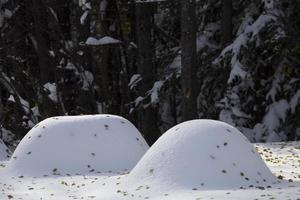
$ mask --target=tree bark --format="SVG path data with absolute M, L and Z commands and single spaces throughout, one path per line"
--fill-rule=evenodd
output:
M 36 42 L 36 51 L 38 59 L 39 71 L 39 82 L 42 88 L 44 84 L 48 82 L 53 83 L 55 80 L 55 70 L 52 62 L 49 56 L 50 45 L 49 30 L 48 25 L 49 25 L 47 5 L 46 7 L 44 0 L 29 0 L 27 7 L 27 12 L 32 13 L 33 23 L 33 27 L 32 34 Z M 51 101 L 48 96 L 45 96 L 43 91 L 41 91 L 40 94 L 42 96 L 41 100 L 41 104 L 39 106 L 40 111 L 43 117 L 47 117 L 57 115 L 55 102 Z
M 232 0 L 222 0 L 222 33 L 222 37 L 221 41 L 223 46 L 231 42 L 232 38 L 232 31 L 233 27 L 232 22 L 232 15 L 233 9 L 232 4 Z
M 33 17 L 33 24 L 34 28 L 33 33 L 34 37 L 36 40 L 37 48 L 37 52 L 40 70 L 40 80 L 41 84 L 44 84 L 48 82 L 54 82 L 54 70 L 52 66 L 51 67 L 51 62 L 49 56 L 49 45 L 48 30 L 47 9 L 41 0 L 32 0 L 30 6 L 31 4 L 31 8 L 28 8 L 31 10 Z
M 148 91 L 152 88 L 155 78 L 155 67 L 154 60 L 155 50 L 153 44 L 152 26 L 153 20 L 153 9 L 152 4 L 144 3 L 136 3 L 136 23 L 137 33 L 136 33 L 138 49 L 138 73 L 141 74 L 142 80 L 139 90 L 139 96 L 145 96 Z M 152 145 L 160 135 L 157 125 L 157 121 L 156 110 L 151 105 L 144 106 L 139 110 L 138 117 L 138 126 L 140 130 L 145 136 L 146 140 Z
M 197 64 L 196 59 L 196 33 L 197 29 L 195 7 L 195 0 L 181 0 L 181 53 L 182 73 L 181 78 L 182 76 L 182 89 L 183 93 L 182 106 L 182 121 L 185 121 L 197 118 L 197 86 L 196 75 L 197 71 L 196 64 Z

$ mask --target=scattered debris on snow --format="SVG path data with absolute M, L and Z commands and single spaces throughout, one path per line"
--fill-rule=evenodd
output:
M 18 147 L 8 164 L 0 161 L 0 199 L 21 199 L 28 200 L 51 199 L 102 199 L 109 200 L 144 199 L 165 200 L 236 199 L 299 199 L 300 193 L 300 175 L 299 170 L 300 142 L 283 143 L 255 144 L 255 148 L 237 129 L 225 123 L 211 120 L 194 120 L 177 125 L 165 133 L 146 153 L 147 147 L 143 139 L 133 125 L 123 118 L 110 115 L 100 115 L 96 116 L 68 117 L 51 118 L 39 124 L 31 131 L 27 135 Z M 138 163 L 129 174 L 129 170 L 136 164 L 131 164 L 127 171 L 112 172 L 114 167 L 128 164 L 128 159 L 136 150 L 140 153 L 133 163 Z M 40 171 L 40 161 L 52 166 L 51 174 L 47 174 L 48 170 Z M 75 167 L 88 164 L 80 173 L 73 174 Z M 109 162 L 111 171 L 97 171 Z M 43 177 L 35 177 L 36 170 L 44 173 Z M 124 158 L 113 153 L 118 150 L 118 154 L 129 153 Z M 93 159 L 101 161 L 101 165 L 94 166 Z M 31 171 L 31 174 L 21 174 L 24 170 Z M 17 159 L 23 165 L 15 166 Z M 140 161 L 137 160 L 146 152 L 144 156 Z M 14 174 L 10 169 L 14 166 Z M 90 135 L 96 130 L 96 135 Z M 93 170 L 86 172 L 85 168 Z M 74 164 L 74 160 L 81 161 Z
M 94 116 L 75 116 L 53 117 L 43 121 L 36 125 L 22 140 L 16 149 L 7 167 L 13 173 L 20 175 L 40 176 L 49 175 L 83 174 L 90 172 L 97 172 L 101 173 L 110 172 L 118 172 L 124 170 L 129 170 L 134 167 L 138 161 L 144 154 L 148 148 L 148 146 L 138 130 L 127 120 L 121 117 L 110 115 L 96 115 Z

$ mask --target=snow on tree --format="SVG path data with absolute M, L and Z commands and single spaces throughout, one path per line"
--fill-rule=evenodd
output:
M 8 149 L 4 142 L 0 139 L 0 161 L 4 161 L 9 159 L 11 154 L 10 150 Z

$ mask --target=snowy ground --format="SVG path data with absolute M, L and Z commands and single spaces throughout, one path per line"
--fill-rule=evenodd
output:
M 60 128 L 54 118 L 40 124 L 40 130 L 31 130 L 21 143 L 9 162 L 3 160 L 0 164 L 0 199 L 23 199 L 30 200 L 51 199 L 55 200 L 74 199 L 98 199 L 109 200 L 132 199 L 165 199 L 176 200 L 225 199 L 272 199 L 289 200 L 300 199 L 300 142 L 264 144 L 250 144 L 242 134 L 234 128 L 226 124 L 209 120 L 197 120 L 177 125 L 165 133 L 149 150 L 142 137 L 129 121 L 115 116 L 100 116 L 96 118 L 77 118 L 76 125 L 71 123 L 72 119 L 68 118 L 58 119 L 65 123 L 69 120 L 69 127 Z M 59 136 L 66 139 L 77 137 L 72 144 L 59 143 L 60 140 L 53 140 Z M 94 143 L 83 135 L 88 135 L 92 129 L 99 139 Z M 60 149 L 66 144 L 65 152 L 61 155 L 46 150 L 50 148 Z M 115 135 L 127 141 L 114 144 L 115 141 L 110 138 Z M 88 155 L 95 148 L 108 153 L 104 156 L 99 152 L 94 155 Z M 75 164 L 81 160 L 84 167 L 79 167 L 75 165 L 68 165 L 66 159 Z M 114 157 L 108 159 L 109 149 L 115 149 Z M 48 169 L 49 162 L 54 162 L 58 168 Z M 58 135 L 52 134 L 51 129 L 62 130 Z M 79 127 L 88 122 L 83 134 Z M 41 145 L 40 139 L 47 137 L 48 142 Z M 41 156 L 33 157 L 34 152 L 42 152 Z M 102 140 L 101 147 L 93 146 Z M 89 146 L 85 148 L 84 142 L 89 142 Z M 28 148 L 34 149 L 30 155 Z M 113 170 L 107 170 L 110 164 Z M 77 150 L 76 145 L 83 145 Z M 34 139 L 29 142 L 28 136 Z M 43 165 L 38 162 L 44 162 L 48 165 Z M 141 154 L 145 154 L 140 160 Z M 263 161 L 258 155 L 262 155 Z M 15 155 L 18 161 L 14 160 Z M 91 161 L 95 166 L 90 165 Z M 42 133 L 42 137 L 38 136 Z

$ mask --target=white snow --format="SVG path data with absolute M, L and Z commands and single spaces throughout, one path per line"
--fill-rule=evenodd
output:
M 90 2 L 88 2 L 86 3 L 85 4 L 86 9 L 90 9 L 91 11 L 92 7 Z
M 1 139 L 0 140 L 0 161 L 4 161 L 9 159 L 10 155 L 10 151 L 9 150 Z
M 132 75 L 132 76 L 128 85 L 130 87 L 131 91 L 138 83 L 139 82 L 142 80 L 141 74 L 136 74 Z
M 217 47 L 217 46 L 213 44 L 209 41 L 209 37 L 205 35 L 201 35 L 197 37 L 196 45 L 197 47 L 197 51 L 199 51 L 206 47 L 208 47 L 212 49 L 216 49 Z
M 19 96 L 21 104 L 22 104 L 23 109 L 27 114 L 30 113 L 30 106 L 29 102 L 28 102 L 25 100 L 20 96 Z
M 81 74 L 83 82 L 82 89 L 87 91 L 89 90 L 91 85 L 92 85 L 94 79 L 93 74 L 89 71 L 86 70 Z
M 234 79 L 236 77 L 241 77 L 243 79 L 246 77 L 247 73 L 243 68 L 245 67 L 238 61 L 240 60 L 236 60 L 236 61 L 231 63 L 232 65 L 232 69 L 230 73 L 229 79 L 228 79 L 227 83 L 231 83 Z
M 77 71 L 77 69 L 75 65 L 72 63 L 70 62 L 69 61 L 65 67 L 65 69 Z M 64 59 L 62 59 L 60 63 L 63 63 L 64 61 Z
M 24 111 L 27 113 L 31 112 L 30 111 L 30 108 L 29 103 L 20 96 L 19 95 L 20 102 Z M 12 102 L 16 102 L 16 101 L 13 95 L 10 95 L 8 99 L 7 100 Z
M 243 66 L 241 62 L 239 61 L 238 56 L 239 55 L 242 48 L 247 48 L 247 43 L 250 41 L 257 41 L 258 39 L 257 35 L 266 25 L 267 24 L 271 22 L 276 20 L 275 16 L 271 14 L 263 14 L 258 17 L 253 23 L 249 25 L 249 20 L 247 17 L 244 24 L 243 22 L 238 32 L 237 38 L 233 41 L 233 43 L 226 47 L 221 53 L 220 57 L 216 59 L 213 63 L 215 64 L 219 62 L 221 57 L 224 57 L 227 53 L 231 53 L 232 54 L 231 63 L 232 70 L 230 74 L 230 76 L 227 83 L 231 83 L 235 76 L 241 77 L 242 79 L 246 77 L 247 72 L 245 71 Z
M 35 128 L 37 132 L 43 133 L 41 137 L 32 130 L 21 143 L 17 150 L 21 156 L 28 159 L 22 163 L 35 161 L 30 165 L 31 176 L 17 175 L 11 172 L 12 159 L 8 164 L 0 162 L 0 199 L 12 199 L 36 200 L 45 199 L 82 199 L 123 200 L 136 199 L 172 200 L 229 199 L 281 199 L 299 199 L 300 193 L 300 174 L 299 170 L 300 142 L 265 144 L 255 144 L 255 148 L 238 130 L 225 123 L 211 120 L 194 120 L 177 125 L 165 133 L 146 153 L 142 159 L 136 159 L 137 164 L 130 173 L 108 173 L 86 172 L 85 167 L 80 174 L 59 175 L 59 167 L 55 172 L 56 176 L 32 177 L 36 170 L 41 170 L 35 165 L 41 165 L 40 162 L 52 163 L 57 156 L 68 170 L 72 170 L 77 166 L 72 160 L 76 159 L 80 160 L 79 164 L 86 164 L 90 157 L 88 148 L 96 144 L 88 140 L 90 131 L 95 129 L 100 130 L 99 137 L 105 140 L 96 140 L 102 143 L 96 147 L 103 150 L 102 145 L 124 154 L 122 147 L 126 146 L 126 152 L 134 153 L 134 145 L 142 155 L 146 150 L 139 147 L 141 141 L 135 140 L 135 134 L 127 134 L 128 130 L 135 129 L 132 125 L 119 123 L 124 118 L 111 116 L 106 119 L 104 114 L 96 116 L 65 117 L 57 119 L 52 118 Z M 24 148 L 24 152 L 19 152 L 24 144 L 28 148 L 36 148 L 41 139 L 47 139 L 39 149 L 43 151 L 45 157 L 33 160 L 30 156 L 40 152 L 32 151 L 30 155 L 25 154 L 29 149 Z M 116 162 L 110 168 L 128 163 L 128 159 L 120 159 L 109 151 L 106 158 L 102 160 L 100 168 L 107 163 Z M 71 124 L 75 130 L 80 128 L 86 132 L 68 137 Z M 102 137 L 107 133 L 114 135 L 116 128 L 123 131 L 114 138 Z M 75 143 L 72 137 L 78 137 L 81 141 L 76 142 L 77 148 L 86 147 L 81 149 L 74 148 L 72 144 Z M 52 132 L 47 129 L 61 130 L 58 125 L 64 126 L 64 131 Z M 20 171 L 26 169 L 28 164 L 16 167 Z M 109 125 L 109 130 L 103 127 L 104 123 Z M 58 155 L 54 146 L 62 151 Z M 65 147 L 61 149 L 61 145 L 65 139 Z M 115 144 L 119 137 L 121 145 Z M 142 139 L 138 132 L 138 138 Z M 33 136 L 28 140 L 27 136 Z M 263 156 L 264 162 L 259 155 Z
M 220 122 L 221 121 L 225 122 L 231 125 L 234 125 L 235 124 L 233 118 L 232 119 L 233 112 L 230 110 L 222 109 L 219 115 Z
M 299 104 L 300 96 L 300 91 L 299 89 L 296 93 L 291 99 L 289 105 L 290 103 L 291 113 L 293 114 L 295 113 L 296 109 Z
M 43 86 L 47 91 L 48 92 L 49 92 L 48 96 L 52 101 L 56 102 L 58 101 L 57 96 L 57 88 L 56 83 L 49 83 L 49 82 L 43 85 L 45 86 Z
M 8 101 L 15 102 L 15 100 L 13 96 L 14 95 L 10 95 L 8 99 L 6 100 Z
M 134 102 L 135 103 L 135 107 L 136 107 L 146 98 L 144 97 L 140 96 L 136 98 Z
M 48 51 L 48 52 L 51 57 L 55 57 L 55 55 L 54 51 L 50 50 L 52 51 Z
M 264 7 L 268 10 L 274 9 L 275 5 L 275 4 L 274 0 L 262 0 L 263 4 L 264 2 Z
M 8 143 L 12 143 L 14 139 L 14 134 L 10 131 L 0 126 L 0 128 L 2 140 Z
M 80 18 L 80 23 L 83 25 L 84 24 L 87 17 L 89 13 L 89 12 L 87 9 L 82 15 Z
M 44 120 L 33 128 L 22 140 L 15 151 L 7 167 L 10 172 L 20 175 L 38 176 L 49 175 L 62 175 L 79 173 L 84 174 L 90 172 L 117 172 L 131 169 L 138 161 L 148 148 L 148 146 L 136 128 L 128 121 L 121 117 L 110 115 L 96 115 L 94 116 L 77 116 L 55 117 Z
M 276 72 L 276 74 L 275 74 L 272 82 L 272 86 L 269 92 L 268 92 L 266 96 L 266 100 L 268 100 L 270 97 L 273 103 L 274 102 L 276 101 L 276 97 L 277 93 L 281 90 L 281 86 L 282 82 L 284 79 L 284 75 L 280 72 Z
M 255 144 L 257 150 L 262 157 L 266 163 L 270 168 L 274 174 L 278 177 L 282 176 L 283 179 L 288 180 L 300 181 L 299 161 L 300 151 L 300 142 L 298 141 L 293 141 L 295 142 L 291 142 L 263 143 L 259 143 Z
M 181 69 L 181 55 L 179 55 L 175 57 L 173 61 L 169 66 L 170 69 L 179 69 L 177 70 Z
M 133 183 L 151 185 L 152 187 L 190 189 L 196 188 L 197 190 L 218 189 L 232 189 L 242 187 L 248 187 L 249 185 L 258 186 L 265 186 L 269 184 L 276 183 L 276 177 L 271 173 L 253 147 L 246 138 L 236 129 L 225 123 L 211 120 L 193 120 L 177 125 L 166 132 L 151 148 L 132 171 L 130 175 Z
M 290 108 L 289 104 L 286 99 L 282 99 L 278 101 L 271 104 L 269 107 L 268 111 L 263 120 L 263 123 L 266 127 L 269 133 L 273 133 L 268 136 L 269 137 L 273 137 L 266 141 L 274 142 L 277 141 L 280 141 L 284 135 L 277 135 L 280 134 L 275 132 L 281 123 L 279 122 L 285 122 L 288 111 Z
M 48 8 L 53 16 L 58 23 L 59 20 L 55 11 L 49 6 Z
M 12 11 L 9 10 L 5 8 L 4 11 L 4 16 L 7 18 L 11 18 L 13 14 Z
M 270 142 L 276 142 L 288 139 L 286 137 L 288 136 L 282 132 L 278 132 L 279 127 L 280 129 L 280 124 L 286 120 L 287 114 L 290 109 L 290 106 L 288 101 L 284 99 L 275 102 L 270 105 L 265 116 L 264 117 L 261 123 L 256 124 L 253 129 L 254 134 L 255 138 L 256 141 L 263 140 Z M 271 134 L 266 134 L 266 132 L 270 133 Z
M 159 103 L 159 92 L 163 85 L 164 85 L 164 81 L 156 81 L 153 85 L 152 89 L 149 91 L 151 95 L 151 103 L 154 105 Z
M 97 39 L 93 37 L 89 37 L 86 41 L 85 43 L 88 45 L 96 46 L 107 45 L 113 44 L 117 44 L 121 43 L 121 41 L 108 36 L 105 36 L 100 39 Z
M 40 114 L 38 106 L 35 106 L 31 108 L 31 110 L 35 117 L 36 116 L 41 116 L 41 114 Z

